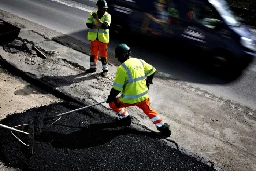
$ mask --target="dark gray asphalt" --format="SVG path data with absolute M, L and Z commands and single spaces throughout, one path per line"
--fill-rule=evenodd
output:
M 34 153 L 31 155 L 31 148 L 26 147 L 11 135 L 10 131 L 0 128 L 0 160 L 7 166 L 18 168 L 25 170 L 33 170 L 37 171 L 46 170 L 109 170 L 161 170 L 196 171 L 215 170 L 211 167 L 203 163 L 199 159 L 185 154 L 179 150 L 177 144 L 166 140 L 162 141 L 156 133 L 145 130 L 134 124 L 130 127 L 117 127 L 113 118 L 101 111 L 90 108 L 89 109 L 63 116 L 62 119 L 51 126 L 44 124 L 40 132 L 36 123 L 35 126 L 35 141 L 30 137 L 16 133 L 22 140 L 31 144 L 34 142 L 33 149 Z M 32 133 L 32 121 L 41 120 L 47 117 L 56 115 L 56 114 L 72 110 L 81 106 L 74 103 L 63 102 L 54 104 L 47 106 L 31 109 L 23 113 L 17 113 L 9 116 L 0 122 L 3 124 L 14 126 L 23 123 L 30 123 L 29 127 L 24 129 Z

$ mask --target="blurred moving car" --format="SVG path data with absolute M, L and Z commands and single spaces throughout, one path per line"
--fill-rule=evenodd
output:
M 219 69 L 226 69 L 231 67 L 243 69 L 253 60 L 256 55 L 256 36 L 250 31 L 249 27 L 239 21 L 233 13 L 228 4 L 225 0 L 107 0 L 109 7 L 109 11 L 112 16 L 112 29 L 117 33 L 124 35 L 128 35 L 131 33 L 137 33 L 149 36 L 176 41 L 181 41 L 183 45 L 204 50 L 209 54 L 212 64 Z

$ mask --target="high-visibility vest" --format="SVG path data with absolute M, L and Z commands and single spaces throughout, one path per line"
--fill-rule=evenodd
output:
M 109 29 L 90 29 L 88 30 L 88 34 L 87 36 L 88 40 L 92 41 L 97 39 L 98 37 L 98 40 L 104 43 L 109 43 Z M 107 22 L 110 26 L 111 20 L 111 15 L 107 12 L 105 12 L 105 13 L 101 18 L 100 20 L 103 22 Z M 95 11 L 90 13 L 86 23 L 91 23 L 95 26 L 99 25 L 98 24 L 98 22 L 94 19 L 92 15 L 93 13 L 97 13 L 97 11 Z
M 135 58 L 129 58 L 117 68 L 116 76 L 112 87 L 117 90 L 122 92 L 122 94 L 120 98 L 120 101 L 124 103 L 133 104 L 144 101 L 145 100 L 149 97 L 148 94 L 148 88 L 146 85 L 146 78 L 154 73 L 156 70 L 153 66 L 145 62 L 144 60 Z

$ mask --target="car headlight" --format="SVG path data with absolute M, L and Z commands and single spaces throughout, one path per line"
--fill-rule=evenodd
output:
M 242 46 L 243 46 L 249 49 L 249 50 L 256 51 L 256 45 L 255 41 L 249 38 L 243 37 L 241 37 L 241 42 Z

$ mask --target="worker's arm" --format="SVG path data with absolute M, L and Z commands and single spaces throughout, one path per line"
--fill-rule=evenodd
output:
M 92 15 L 93 17 L 97 22 L 99 26 L 98 27 L 102 29 L 109 29 L 111 21 L 111 16 L 109 15 L 104 16 L 104 18 L 105 16 L 104 21 L 101 21 L 96 13 L 93 13 Z
M 116 90 L 113 88 L 112 88 L 108 97 L 107 101 L 105 102 L 110 103 L 112 102 L 116 99 L 117 95 L 121 92 L 117 90 Z
M 109 103 L 115 100 L 117 95 L 121 92 L 122 92 L 124 87 L 126 78 L 126 74 L 123 68 L 119 66 L 117 69 L 116 76 L 114 80 L 114 82 L 112 88 L 108 97 L 107 103 Z
M 88 18 L 86 22 L 86 26 L 90 29 L 98 29 L 99 27 L 100 26 L 95 26 L 93 23 L 93 18 L 95 17 L 93 17 L 95 13 L 91 12 L 93 13 L 90 13 Z
M 92 29 L 93 28 L 93 24 L 91 23 L 86 23 L 86 26 L 90 29 Z
M 109 25 L 107 22 L 103 22 L 105 23 L 102 23 L 101 28 L 104 29 L 109 29 L 110 26 Z
M 155 73 L 153 73 L 153 74 L 147 77 L 146 79 L 146 83 L 149 84 L 153 84 L 153 78 Z
M 156 69 L 154 67 L 143 60 L 140 60 L 143 62 L 144 70 L 146 78 L 146 84 L 149 89 L 149 85 L 152 84 L 153 84 L 153 78 L 156 71 Z

